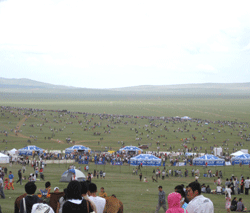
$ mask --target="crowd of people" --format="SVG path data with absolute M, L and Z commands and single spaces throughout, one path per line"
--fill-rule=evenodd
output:
M 81 213 L 85 212 L 88 213 L 92 212 L 99 213 L 109 213 L 107 212 L 122 213 L 123 211 L 123 203 L 113 194 L 109 197 L 102 186 L 98 195 L 96 184 L 88 181 L 80 182 L 74 180 L 69 182 L 68 186 L 61 193 L 58 187 L 54 187 L 54 192 L 51 192 L 51 187 L 52 187 L 50 182 L 45 182 L 45 189 L 39 189 L 40 194 L 36 196 L 37 185 L 33 182 L 27 182 L 25 185 L 25 193 L 19 196 L 15 201 L 15 213 L 34 213 L 38 212 L 55 213 Z

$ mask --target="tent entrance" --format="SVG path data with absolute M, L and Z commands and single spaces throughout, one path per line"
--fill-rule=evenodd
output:
M 128 151 L 127 153 L 128 155 L 132 155 L 136 154 L 136 151 Z

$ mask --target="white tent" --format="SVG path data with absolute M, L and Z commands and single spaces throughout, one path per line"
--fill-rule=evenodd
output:
M 76 180 L 81 181 L 87 180 L 86 179 L 86 177 L 83 172 L 77 169 L 70 169 L 66 171 L 61 175 L 61 179 L 60 182 L 70 182 L 72 179 L 72 174 L 75 174 Z
M 13 155 L 18 154 L 18 150 L 14 148 L 9 151 L 7 152 L 11 155 Z
M 4 164 L 9 163 L 9 156 L 5 155 L 1 153 L 0 154 L 0 163 Z
M 229 155 L 235 156 L 239 156 L 245 154 L 245 153 L 241 151 L 238 151 Z

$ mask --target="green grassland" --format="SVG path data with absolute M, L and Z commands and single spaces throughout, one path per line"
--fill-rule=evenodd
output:
M 185 144 L 189 147 L 198 147 L 198 152 L 205 152 L 205 147 L 210 154 L 209 146 L 223 146 L 225 152 L 231 152 L 235 149 L 249 149 L 249 141 L 240 138 L 250 134 L 248 123 L 250 118 L 250 101 L 248 95 L 243 94 L 237 95 L 189 95 L 133 95 L 123 94 L 107 95 L 97 94 L 93 95 L 71 94 L 39 94 L 7 93 L 1 92 L 0 97 L 0 106 L 23 107 L 50 110 L 67 110 L 71 112 L 88 112 L 88 116 L 81 114 L 73 114 L 79 117 L 73 117 L 68 114 L 47 111 L 30 113 L 32 111 L 14 109 L 2 110 L 0 114 L 0 131 L 8 131 L 8 137 L 0 132 L 0 150 L 16 148 L 21 148 L 28 145 L 27 140 L 31 140 L 31 143 L 45 149 L 63 150 L 72 145 L 65 142 L 68 136 L 77 143 L 89 147 L 93 150 L 105 150 L 105 146 L 116 151 L 122 146 L 118 141 L 124 141 L 126 145 L 148 144 L 150 151 L 157 151 L 156 141 L 161 142 L 160 151 L 168 151 L 171 145 L 174 151 L 183 150 L 183 143 L 180 139 L 191 138 L 189 143 Z M 89 170 L 100 169 L 105 169 L 107 176 L 107 180 L 94 180 L 98 187 L 104 186 L 109 195 L 115 193 L 124 203 L 125 212 L 154 212 L 158 197 L 157 185 L 162 185 L 167 194 L 173 191 L 175 186 L 182 183 L 186 186 L 194 178 L 172 178 L 152 184 L 151 179 L 153 167 L 143 168 L 143 176 L 147 176 L 149 183 L 140 183 L 137 176 L 132 175 L 132 167 L 126 166 L 98 166 L 91 164 Z M 66 169 L 68 165 L 48 165 L 45 171 L 46 179 L 52 181 L 52 187 L 58 186 L 62 189 L 66 187 L 66 183 L 59 183 L 60 176 Z M 152 116 L 163 117 L 186 116 L 211 121 L 208 125 L 188 121 L 167 123 L 162 120 L 152 120 L 134 116 Z M 16 191 L 6 191 L 6 200 L 0 200 L 3 212 L 13 212 L 13 204 L 16 197 L 24 192 L 23 186 L 15 184 Z M 216 169 L 222 169 L 224 177 L 228 177 L 232 174 L 250 176 L 249 167 L 229 166 L 220 168 L 212 168 L 214 173 Z M 216 195 L 207 195 L 215 204 L 215 212 L 225 212 L 225 201 L 224 196 Z M 122 115 L 130 115 L 130 117 L 102 118 L 91 113 Z M 200 178 L 201 183 L 209 184 L 214 190 L 213 179 L 205 178 Z M 219 120 L 237 122 L 230 126 L 215 122 Z M 8 170 L 13 169 L 15 177 L 20 166 L 14 165 Z M 247 203 L 248 199 L 244 194 L 236 197 L 243 197 L 246 206 L 250 208 Z M 45 182 L 37 182 L 38 188 L 43 188 Z M 18 125 L 20 132 L 15 135 L 14 131 Z M 236 142 L 242 142 L 242 147 L 235 146 Z M 102 124 L 92 129 L 93 123 Z M 93 135 L 94 132 L 101 132 L 100 136 Z M 142 141 L 136 141 L 136 137 L 141 137 Z M 192 135 L 196 137 L 196 141 L 192 140 Z M 110 128 L 110 133 L 103 133 Z M 27 174 L 33 171 L 30 167 Z M 178 128 L 184 131 L 177 132 Z M 203 175 L 203 170 L 201 166 L 200 170 Z M 165 125 L 168 130 L 163 130 Z M 134 133 L 136 128 L 139 133 Z M 203 135 L 207 140 L 202 140 Z M 158 126 L 150 126 L 150 123 Z M 84 131 L 85 127 L 89 131 Z M 49 141 L 48 137 L 53 137 Z M 190 173 L 191 168 L 188 167 Z
M 90 172 L 94 172 L 94 169 L 99 170 L 105 170 L 106 174 L 106 179 L 93 179 L 92 181 L 97 184 L 98 190 L 100 190 L 100 187 L 104 187 L 108 195 L 109 196 L 114 194 L 124 203 L 124 212 L 129 213 L 134 213 L 138 212 L 145 213 L 151 213 L 155 211 L 158 199 L 158 193 L 157 186 L 162 185 L 166 195 L 174 191 L 174 187 L 179 184 L 187 185 L 195 179 L 192 177 L 170 177 L 163 180 L 159 179 L 157 183 L 151 181 L 153 167 L 143 167 L 142 169 L 143 177 L 147 177 L 149 183 L 139 182 L 139 176 L 132 175 L 133 166 L 112 166 L 108 165 L 102 166 L 91 163 L 90 166 Z M 51 181 L 53 187 L 58 186 L 62 190 L 67 187 L 67 183 L 59 182 L 61 174 L 67 169 L 69 165 L 65 164 L 54 165 L 56 164 L 51 164 L 46 167 L 44 172 L 45 176 L 45 180 Z M 23 185 L 14 183 L 15 190 L 5 190 L 6 200 L 1 200 L 2 211 L 6 213 L 13 212 L 15 198 L 24 193 L 24 184 L 28 181 L 23 181 Z M 229 177 L 233 174 L 239 178 L 242 173 L 246 176 L 250 176 L 250 169 L 246 166 L 240 168 L 239 166 L 229 166 L 225 168 L 223 167 L 211 168 L 214 174 L 216 170 L 221 169 L 223 173 L 223 183 L 225 183 L 225 177 Z M 214 203 L 216 213 L 226 212 L 225 207 L 225 195 L 207 194 L 205 196 L 209 197 Z M 200 177 L 199 182 L 210 186 L 213 191 L 216 187 L 213 183 L 215 178 L 208 178 Z M 19 165 L 14 165 L 11 167 L 7 165 L 8 169 L 13 171 L 13 173 L 17 178 L 17 171 L 22 167 Z M 237 195 L 238 198 L 242 197 L 245 205 L 248 209 L 250 208 L 249 203 L 249 196 L 243 195 Z M 45 181 L 37 181 L 36 184 L 38 189 L 43 189 L 44 187 Z M 27 167 L 27 172 L 23 175 L 28 175 L 34 171 L 32 167 Z M 190 176 L 192 167 L 186 167 L 189 171 Z M 204 171 L 200 166 L 201 177 Z M 159 212 L 163 212 L 162 208 Z M 159 168 L 163 170 L 163 167 Z M 184 170 L 183 166 L 181 169 Z

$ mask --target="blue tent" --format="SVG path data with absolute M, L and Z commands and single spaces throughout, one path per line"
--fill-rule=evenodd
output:
M 193 160 L 193 165 L 201 166 L 205 166 L 205 165 L 207 161 L 207 166 L 224 166 L 225 164 L 225 160 L 223 159 L 221 159 L 213 155 L 210 155 L 208 154 L 201 157 L 195 158 Z
M 250 154 L 243 154 L 232 158 L 232 165 L 236 164 L 240 164 L 241 163 L 247 165 L 249 165 L 250 163 Z
M 140 151 L 142 154 L 143 150 L 135 146 L 127 146 L 125 147 L 124 147 L 118 150 L 121 152 L 123 152 L 123 151 L 127 153 L 130 152 L 138 153 Z
M 130 159 L 130 165 L 136 166 L 142 163 L 143 166 L 161 166 L 161 159 L 156 157 L 156 156 L 149 154 L 141 154 L 137 156 Z
M 92 150 L 88 147 L 87 147 L 81 145 L 75 145 L 66 149 L 65 150 L 65 154 L 69 154 L 76 151 L 79 152 L 80 151 L 85 152 L 89 152 L 89 150 Z
M 33 152 L 36 152 L 40 154 L 45 150 L 36 146 L 28 146 L 23 148 L 22 148 L 18 150 L 19 155 L 32 155 Z

